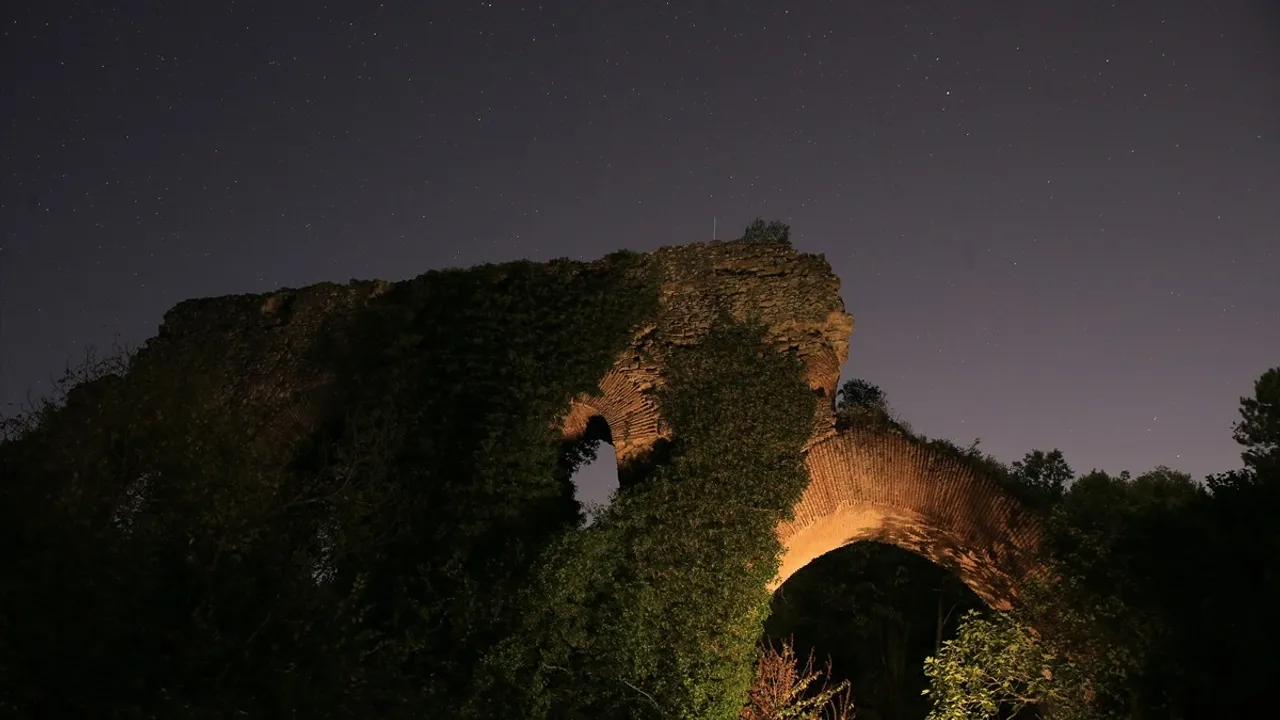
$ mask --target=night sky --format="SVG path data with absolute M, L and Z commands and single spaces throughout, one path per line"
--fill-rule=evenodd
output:
M 1224 2 L 668 2 L 450 2 L 40 3 L 3 23 L 5 128 L 0 166 L 4 234 L 0 242 L 0 403 L 40 394 L 85 345 L 138 344 L 155 333 L 164 311 L 183 299 L 361 278 L 403 279 L 434 268 L 520 259 L 597 258 L 610 251 L 706 240 L 734 236 L 755 215 L 789 222 L 798 249 L 826 254 L 857 323 L 844 376 L 871 379 L 918 432 L 980 445 L 1006 462 L 1031 449 L 1060 447 L 1076 470 L 1142 471 L 1163 463 L 1199 476 L 1241 465 L 1229 429 L 1256 376 L 1280 362 L 1280 10 L 1267 0 Z

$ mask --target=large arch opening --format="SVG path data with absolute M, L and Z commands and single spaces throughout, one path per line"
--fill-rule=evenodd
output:
M 919 554 L 884 542 L 870 540 L 851 543 L 826 553 L 796 571 L 775 591 L 765 626 L 765 638 L 776 645 L 790 639 L 799 658 L 814 657 L 818 668 L 830 663 L 830 682 L 849 681 L 859 719 L 902 720 L 924 718 L 932 705 L 922 692 L 929 684 L 924 672 L 924 658 L 935 655 L 943 642 L 955 636 L 959 620 L 967 611 L 987 605 L 957 574 Z
M 830 681 L 849 680 L 859 717 L 884 720 L 926 717 L 930 707 L 923 661 L 956 633 L 959 620 L 968 610 L 989 607 L 1006 610 L 1016 599 L 1017 584 L 1033 570 L 1040 522 L 969 458 L 900 433 L 847 428 L 817 440 L 805 452 L 810 481 L 789 519 L 779 524 L 776 532 L 782 547 L 765 636 L 775 643 L 791 638 L 798 658 L 813 656 L 820 667 L 830 659 Z

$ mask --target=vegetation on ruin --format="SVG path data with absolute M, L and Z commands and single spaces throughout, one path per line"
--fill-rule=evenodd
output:
M 789 638 L 776 644 L 768 641 L 761 644 L 757 654 L 755 674 L 746 704 L 740 713 L 740 720 L 853 720 L 855 709 L 852 703 L 851 685 L 848 680 L 832 683 L 830 659 L 823 670 L 815 669 L 815 655 L 811 652 L 803 664 L 795 652 L 793 641 Z
M 646 257 L 622 252 L 597 263 L 523 263 L 434 272 L 397 286 L 332 335 L 347 341 L 322 347 L 323 361 L 338 367 L 340 419 L 319 431 L 286 469 L 257 457 L 254 419 L 201 406 L 218 377 L 201 364 L 213 349 L 149 350 L 88 369 L 96 378 L 7 422 L 7 441 L 0 445 L 0 546 L 6 571 L 0 583 L 0 696 L 17 708 L 68 717 L 263 717 L 293 713 L 306 717 L 420 716 L 428 708 L 461 702 L 479 681 L 480 658 L 519 615 L 512 603 L 544 548 L 580 523 L 571 483 L 560 467 L 560 438 L 554 424 L 573 396 L 590 391 L 657 305 L 657 278 Z
M 757 217 L 747 225 L 739 241 L 746 243 L 779 244 L 790 246 L 790 226 L 777 220 L 767 221 L 761 217 Z
M 216 349 L 162 343 L 76 371 L 69 392 L 8 421 L 0 455 L 0 522 L 7 573 L 0 582 L 0 692 L 10 713 L 108 717 L 419 717 L 446 706 L 454 717 L 493 717 L 494 707 L 519 708 L 517 716 L 731 718 L 739 714 L 751 682 L 778 549 L 773 527 L 792 507 L 807 480 L 799 452 L 811 429 L 815 398 L 802 380 L 799 360 L 767 343 L 764 326 L 724 319 L 703 342 L 663 358 L 666 375 L 658 400 L 674 438 L 633 472 L 629 488 L 586 528 L 569 477 L 591 448 L 561 442 L 556 422 L 574 396 L 591 392 L 638 329 L 655 317 L 659 276 L 647 257 L 621 252 L 598 263 L 520 263 L 436 272 L 393 286 L 351 317 L 334 317 L 311 361 L 336 370 L 339 414 L 314 433 L 283 468 L 256 441 L 269 422 L 211 402 L 225 378 Z
M 800 449 L 810 433 L 816 398 L 802 381 L 799 361 L 767 344 L 763 327 L 724 320 L 701 342 L 667 358 L 667 385 L 659 396 L 664 417 L 670 422 L 674 439 L 643 479 L 621 494 L 586 531 L 565 536 L 540 570 L 538 580 L 524 603 L 530 610 L 525 625 L 492 661 L 503 668 L 520 717 L 652 717 L 700 719 L 737 717 L 750 684 L 758 639 L 770 600 L 765 587 L 777 571 L 778 544 L 773 529 L 797 501 L 807 481 Z
M 1233 435 L 1243 447 L 1243 468 L 1196 483 L 1187 474 L 1161 467 L 1134 477 L 1093 471 L 1075 479 L 1052 508 L 1045 551 L 1055 573 L 1027 587 L 1025 601 L 1012 615 L 974 618 L 928 668 L 942 702 L 932 717 L 980 716 L 974 701 L 1013 707 L 1033 704 L 1045 718 L 1235 717 L 1262 707 L 1278 638 L 1272 619 L 1280 588 L 1274 569 L 1280 534 L 1271 518 L 1280 507 L 1280 431 L 1280 368 L 1272 368 L 1257 380 L 1252 397 L 1241 398 L 1241 417 Z M 1039 672 L 1044 682 L 1018 683 Z
M 599 433 L 566 443 L 556 425 L 572 397 L 589 392 L 658 309 L 659 271 L 647 256 L 621 252 L 596 263 L 516 263 L 434 272 L 394 286 L 323 329 L 307 361 L 335 370 L 334 411 L 281 462 L 261 440 L 271 420 L 210 399 L 235 382 L 214 345 L 162 343 L 87 360 L 68 371 L 56 394 L 0 426 L 0 717 L 191 718 L 514 718 L 876 719 L 1236 717 L 1267 706 L 1280 638 L 1273 616 L 1280 599 L 1280 367 L 1260 376 L 1234 430 L 1244 467 L 1199 481 L 1166 467 L 1139 474 L 1077 473 L 1059 450 L 1033 451 L 1006 465 L 972 445 L 919 436 L 894 412 L 883 390 L 863 380 L 846 381 L 837 396 L 837 424 L 842 430 L 896 433 L 958 458 L 1010 490 L 1044 518 L 1044 573 L 1022 585 L 1013 612 L 990 612 L 954 576 L 907 552 L 870 542 L 846 546 L 803 568 L 772 597 L 764 589 L 777 570 L 776 522 L 787 515 L 808 481 L 801 459 L 817 403 L 793 354 L 776 349 L 761 323 L 723 317 L 697 345 L 656 344 L 667 375 L 656 398 L 673 434 L 629 470 L 613 502 L 587 524 L 573 496 L 573 472 L 593 456 Z M 757 222 L 743 235 L 746 242 L 788 242 L 784 224 Z
M 1046 516 L 1045 575 L 1020 587 L 1020 602 L 1011 613 L 994 613 L 947 585 L 955 578 L 894 548 L 865 543 L 835 550 L 799 572 L 779 591 L 767 629 L 772 638 L 795 636 L 797 649 L 833 657 L 833 680 L 851 680 L 860 717 L 903 718 L 1125 718 L 1234 717 L 1264 705 L 1278 638 L 1271 618 L 1280 595 L 1280 581 L 1274 571 L 1280 531 L 1271 519 L 1280 508 L 1280 367 L 1260 376 L 1251 397 L 1241 398 L 1241 420 L 1233 430 L 1243 449 L 1244 468 L 1198 481 L 1163 466 L 1142 474 L 1075 473 L 1058 451 L 1031 453 L 998 471 L 1007 483 L 1023 484 Z M 882 393 L 867 391 L 860 380 L 841 398 L 847 423 L 852 399 L 874 397 L 880 420 L 860 409 L 852 419 L 883 423 L 894 416 Z M 912 688 L 928 691 L 918 704 L 909 701 Z

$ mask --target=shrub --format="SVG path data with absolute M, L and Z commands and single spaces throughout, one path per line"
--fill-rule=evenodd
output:
M 851 688 L 848 679 L 832 686 L 830 659 L 824 671 L 814 669 L 814 656 L 812 651 L 803 667 L 796 655 L 792 639 L 786 639 L 777 648 L 771 643 L 763 644 L 758 651 L 755 677 L 749 693 L 749 700 L 739 716 L 740 720 L 852 720 L 854 707 L 851 698 Z M 814 690 L 810 688 L 820 680 L 824 681 Z
M 790 246 L 790 226 L 780 221 L 766 221 L 760 217 L 756 217 L 744 230 L 741 241 L 746 243 L 779 244 Z

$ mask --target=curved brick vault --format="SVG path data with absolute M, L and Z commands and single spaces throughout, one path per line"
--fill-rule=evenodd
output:
M 917 553 L 954 572 L 987 603 L 1001 610 L 1011 607 L 1018 581 L 1031 570 L 1041 525 L 994 482 L 976 474 L 963 461 L 896 434 L 848 430 L 811 445 L 805 457 L 811 479 L 790 521 L 781 523 L 777 532 L 784 549 L 774 590 L 805 565 L 824 554 L 852 542 L 872 540 L 891 544 Z
M 662 274 L 661 301 L 653 323 L 637 332 L 632 343 L 600 381 L 598 394 L 576 398 L 557 422 L 566 438 L 580 437 L 595 415 L 607 421 L 620 465 L 636 461 L 668 433 L 653 396 L 662 381 L 662 358 L 670 348 L 697 343 L 722 314 L 763 322 L 778 349 L 794 353 L 804 364 L 807 381 L 819 397 L 813 434 L 805 449 L 811 481 L 791 519 L 777 526 L 784 551 L 775 588 L 810 561 L 847 543 L 875 539 L 910 549 L 954 570 L 981 596 L 996 607 L 1007 607 L 1038 535 L 1035 523 L 992 483 L 973 474 L 953 458 L 938 455 L 901 436 L 836 431 L 833 402 L 841 366 L 847 358 L 853 322 L 840 297 L 840 283 L 825 259 L 778 245 L 718 242 L 666 247 L 650 253 Z M 264 294 L 188 300 L 169 311 L 159 332 L 136 357 L 130 372 L 195 356 L 210 390 L 192 402 L 235 407 L 263 423 L 258 440 L 264 457 L 286 462 L 293 448 L 335 413 L 333 390 L 337 368 L 316 363 L 314 349 L 342 334 L 363 308 L 399 284 L 377 281 L 319 285 Z

